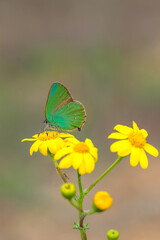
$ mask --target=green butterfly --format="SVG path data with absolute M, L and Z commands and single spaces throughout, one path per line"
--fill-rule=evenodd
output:
M 50 89 L 47 100 L 45 110 L 45 116 L 46 118 L 45 123 L 54 128 L 59 129 L 59 128 L 65 130 L 72 130 L 78 128 L 78 130 L 81 130 L 81 128 L 85 122 L 86 118 L 86 113 L 84 107 L 80 102 L 76 101 L 74 101 L 66 87 L 61 84 L 61 83 L 56 82 L 54 83 L 53 83 Z

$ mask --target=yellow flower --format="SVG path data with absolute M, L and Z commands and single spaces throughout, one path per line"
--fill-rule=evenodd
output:
M 95 166 L 95 162 L 97 161 L 98 156 L 97 151 L 98 153 L 98 149 L 94 147 L 94 146 L 91 140 L 90 139 L 86 139 L 85 142 L 81 142 L 79 141 L 75 138 L 69 138 L 67 139 L 66 140 L 66 147 L 63 148 L 58 151 L 55 155 L 54 159 L 57 160 L 63 158 L 60 163 L 59 166 L 61 168 L 69 168 L 72 166 L 75 170 L 79 169 L 79 174 L 82 175 L 86 173 L 90 173 L 94 170 Z
M 54 154 L 65 145 L 64 140 L 63 138 L 67 138 L 67 137 L 71 138 L 74 137 L 70 134 L 66 133 L 59 133 L 56 131 L 48 131 L 38 134 L 36 134 L 30 138 L 23 139 L 22 142 L 27 141 L 34 141 L 30 149 L 30 155 L 34 154 L 33 153 L 33 152 L 37 152 L 39 150 L 42 155 L 47 156 L 48 152 L 48 150 L 53 154 Z
M 109 193 L 104 191 L 100 191 L 96 193 L 93 200 L 93 207 L 95 210 L 102 211 L 109 209 L 112 205 L 113 204 L 113 200 L 109 194 Z
M 117 125 L 113 128 L 118 131 L 109 135 L 108 138 L 113 139 L 117 139 L 121 140 L 112 144 L 110 148 L 111 152 L 117 152 L 118 155 L 122 157 L 126 156 L 130 154 L 130 163 L 133 167 L 137 166 L 140 161 L 140 166 L 145 170 L 148 166 L 148 159 L 146 154 L 145 151 L 155 157 L 157 157 L 159 154 L 158 150 L 154 147 L 148 143 L 146 139 L 148 135 L 147 131 L 144 129 L 139 129 L 136 123 L 133 120 L 133 128 L 127 126 L 121 125 Z

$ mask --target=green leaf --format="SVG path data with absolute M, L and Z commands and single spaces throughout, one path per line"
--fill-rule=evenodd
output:
M 78 223 L 74 222 L 73 230 L 74 229 L 76 229 L 85 231 L 89 229 L 88 224 L 89 223 L 85 224 L 84 224 L 83 228 L 81 227 L 80 226 L 78 221 Z

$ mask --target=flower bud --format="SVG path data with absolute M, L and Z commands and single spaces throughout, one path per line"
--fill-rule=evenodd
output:
M 111 231 L 110 229 L 107 233 L 107 236 L 108 240 L 118 240 L 119 236 L 119 232 L 116 230 L 111 229 Z
M 93 209 L 97 212 L 100 212 L 108 209 L 112 206 L 113 200 L 109 194 L 110 193 L 108 193 L 104 191 L 99 191 L 101 192 L 97 192 L 94 197 L 93 202 L 93 207 L 92 205 Z
M 70 183 L 66 183 L 62 185 L 60 189 L 61 190 L 61 194 L 62 194 L 64 198 L 69 199 L 69 200 L 75 196 L 76 192 L 76 186 L 74 184 Z

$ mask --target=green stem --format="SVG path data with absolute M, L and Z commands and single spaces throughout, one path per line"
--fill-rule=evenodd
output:
M 81 218 L 83 215 L 84 214 L 83 209 L 83 204 L 84 194 L 81 181 L 81 174 L 80 176 L 78 169 L 77 171 L 78 179 L 79 193 L 78 206 L 81 210 L 82 208 L 82 211 L 79 211 L 79 226 L 81 227 L 80 231 L 81 235 L 81 239 L 83 240 L 87 240 L 86 232 L 84 228 L 83 223 L 84 217 L 81 221 Z
M 76 204 L 73 203 L 72 199 L 69 200 L 69 201 L 72 206 L 78 210 L 78 211 L 83 212 L 83 210 L 79 208 Z
M 83 240 L 87 240 L 87 238 L 85 230 L 80 230 L 81 234 L 81 239 Z
M 95 210 L 91 209 L 93 210 L 89 210 L 82 213 L 79 223 L 80 227 L 83 227 L 83 223 L 84 219 L 87 215 L 91 215 L 91 214 L 95 213 Z
M 78 169 L 77 171 L 78 178 L 78 182 L 79 190 L 80 198 L 83 198 L 84 196 L 82 185 L 81 180 L 81 174 L 80 176 Z
M 83 209 L 83 200 L 84 196 L 81 180 L 81 174 L 80 176 L 78 169 L 77 171 L 78 179 L 79 193 L 78 205 L 80 209 Z M 82 212 L 79 212 L 79 220 L 82 214 Z
M 118 158 L 105 172 L 98 178 L 96 180 L 93 184 L 89 185 L 91 186 L 87 188 L 84 193 L 85 195 L 89 193 L 96 184 L 106 175 L 124 158 L 122 157 L 118 157 Z

